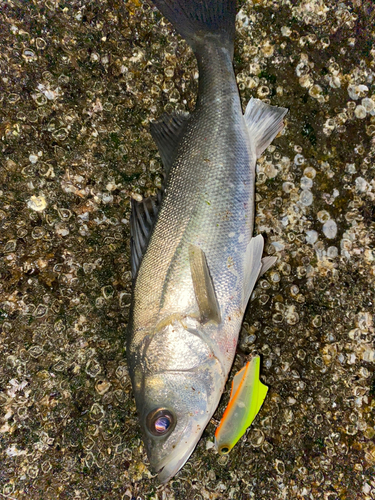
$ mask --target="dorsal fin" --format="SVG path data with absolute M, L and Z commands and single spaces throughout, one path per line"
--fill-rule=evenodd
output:
M 134 280 L 136 275 L 151 234 L 152 229 L 154 225 L 159 208 L 162 196 L 162 192 L 160 189 L 156 196 L 151 196 L 139 202 L 133 199 L 131 201 L 131 215 L 130 219 L 131 241 L 131 264 L 132 276 Z
M 158 191 L 157 195 L 144 199 L 140 203 L 132 199 L 132 210 L 130 219 L 131 235 L 131 266 L 133 279 L 135 278 L 144 253 L 146 249 L 159 208 L 164 190 L 168 173 L 177 153 L 178 145 L 185 131 L 187 122 L 190 114 L 181 112 L 172 114 L 164 114 L 157 120 L 150 124 L 150 131 L 158 148 L 164 167 L 163 184 L 162 189 Z
M 199 309 L 202 323 L 211 320 L 219 324 L 221 321 L 221 315 L 212 280 L 210 274 L 205 254 L 202 249 L 194 245 L 189 245 L 189 256 L 191 272 L 194 290 Z
M 166 114 L 168 113 L 163 114 L 160 118 L 150 124 L 150 132 L 158 148 L 167 176 L 169 172 L 177 153 L 178 146 L 186 128 L 186 126 L 190 116 L 188 113 L 178 112 L 180 113 Z

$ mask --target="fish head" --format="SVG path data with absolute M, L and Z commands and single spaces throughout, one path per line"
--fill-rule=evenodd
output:
M 152 470 L 159 475 L 159 479 L 163 484 L 173 477 L 189 458 L 218 404 L 224 387 L 226 377 L 220 363 L 205 340 L 204 332 L 199 330 L 199 322 L 188 321 L 173 321 L 162 326 L 145 339 L 142 362 L 134 368 L 133 385 L 145 445 Z

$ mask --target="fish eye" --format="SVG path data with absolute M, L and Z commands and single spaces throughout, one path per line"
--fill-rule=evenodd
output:
M 169 433 L 173 428 L 175 424 L 175 418 L 173 414 L 168 410 L 164 408 L 160 408 L 150 412 L 146 418 L 146 425 L 148 430 L 152 435 L 157 436 L 163 436 Z

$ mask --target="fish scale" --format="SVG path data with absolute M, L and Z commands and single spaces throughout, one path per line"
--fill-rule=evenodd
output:
M 150 305 L 154 314 L 170 314 L 175 307 L 180 307 L 180 300 L 176 300 L 175 293 L 181 294 L 180 290 L 171 292 L 178 279 L 184 291 L 192 291 L 186 295 L 187 302 L 186 307 L 195 307 L 187 251 L 189 244 L 202 244 L 209 262 L 213 281 L 217 281 L 216 293 L 225 299 L 228 294 L 227 281 L 232 281 L 232 274 L 227 272 L 228 278 L 224 276 L 226 264 L 223 254 L 231 255 L 227 248 L 231 243 L 227 235 L 233 232 L 238 236 L 243 233 L 245 237 L 242 244 L 237 241 L 237 252 L 244 252 L 253 228 L 253 203 L 254 175 L 250 165 L 252 159 L 249 154 L 248 136 L 242 117 L 238 92 L 229 98 L 220 88 L 218 100 L 212 99 L 201 102 L 189 125 L 167 185 L 157 221 L 141 266 L 135 289 L 136 305 L 141 308 L 144 301 L 147 305 L 147 315 L 150 319 Z M 231 68 L 231 61 L 218 51 L 215 58 Z M 151 284 L 149 275 L 158 268 L 158 275 Z M 235 82 L 232 70 L 232 82 L 227 85 L 231 91 Z M 210 81 L 206 81 L 205 85 L 210 85 Z M 226 215 L 221 217 L 223 210 Z M 241 266 L 240 261 L 235 264 Z
M 127 356 L 138 413 L 151 468 L 158 473 L 161 482 L 166 482 L 180 469 L 189 457 L 218 404 L 234 358 L 239 331 L 247 303 L 259 274 L 270 266 L 274 259 L 262 260 L 263 236 L 253 237 L 255 168 L 256 159 L 281 129 L 285 109 L 272 107 L 253 98 L 243 116 L 232 65 L 235 12 L 235 2 L 231 0 L 212 0 L 206 3 L 199 0 L 153 0 L 191 46 L 197 58 L 199 71 L 199 86 L 196 108 L 191 115 L 164 116 L 152 125 L 151 132 L 158 146 L 165 170 L 165 187 L 157 210 L 153 208 L 154 222 L 147 235 L 150 218 L 149 206 L 155 207 L 156 199 L 145 203 L 132 213 L 132 268 L 135 273 L 131 309 L 128 326 Z

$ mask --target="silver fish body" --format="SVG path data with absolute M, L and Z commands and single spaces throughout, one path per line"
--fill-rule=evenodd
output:
M 138 243 L 136 274 L 133 290 L 133 304 L 129 322 L 127 353 L 134 391 L 145 443 L 152 468 L 159 473 L 159 479 L 164 483 L 178 471 L 189 457 L 218 404 L 234 358 L 239 331 L 248 300 L 262 267 L 263 237 L 253 238 L 255 169 L 256 159 L 282 127 L 282 118 L 286 110 L 268 106 L 254 99 L 250 102 L 247 113 L 243 114 L 232 65 L 233 49 L 232 37 L 216 31 L 195 35 L 194 41 L 180 29 L 197 54 L 200 76 L 198 100 L 194 114 L 179 117 L 177 127 L 171 128 L 173 148 L 159 144 L 167 172 L 166 185 L 155 220 L 147 235 L 143 234 Z M 178 24 L 168 10 L 179 6 L 181 0 L 154 1 L 159 8 Z M 233 2 L 214 0 L 213 4 L 222 5 L 233 14 Z M 147 246 L 140 253 L 140 247 L 147 236 Z M 202 5 L 197 1 L 188 0 L 186 4 Z M 142 231 L 134 222 L 135 233 Z M 263 260 L 264 269 L 272 263 Z

